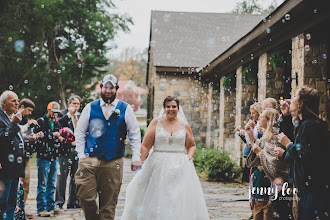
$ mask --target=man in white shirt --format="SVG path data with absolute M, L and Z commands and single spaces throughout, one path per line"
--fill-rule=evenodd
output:
M 125 140 L 127 134 L 132 152 L 132 162 L 131 169 L 134 170 L 141 165 L 140 157 L 141 139 L 140 129 L 132 107 L 128 104 L 116 98 L 116 93 L 119 88 L 117 78 L 111 74 L 105 76 L 101 83 L 101 98 L 90 103 L 84 108 L 75 131 L 76 143 L 76 149 L 78 153 L 79 161 L 78 169 L 75 176 L 77 188 L 77 198 L 80 200 L 83 211 L 87 220 L 104 219 L 115 219 L 115 210 L 122 182 L 123 172 L 123 158 L 125 151 Z M 99 208 L 96 203 L 97 193 L 99 197 Z

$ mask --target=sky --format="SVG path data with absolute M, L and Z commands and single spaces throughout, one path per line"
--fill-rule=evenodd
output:
M 122 33 L 121 31 L 109 45 L 115 45 L 116 49 L 109 51 L 107 55 L 110 58 L 118 57 L 125 48 L 130 48 L 135 47 L 139 52 L 148 47 L 150 31 L 150 18 L 152 10 L 173 11 L 194 12 L 203 12 L 224 13 L 232 11 L 240 0 L 113 0 L 113 2 L 117 8 L 114 12 L 121 14 L 126 14 L 132 17 L 134 24 L 130 26 L 130 33 Z M 263 7 L 265 7 L 275 0 L 261 0 Z

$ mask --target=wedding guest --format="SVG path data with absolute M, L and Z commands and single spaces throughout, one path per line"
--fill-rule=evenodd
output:
M 0 159 L 0 183 L 1 187 L 0 200 L 0 219 L 14 220 L 14 211 L 16 206 L 19 177 L 25 177 L 24 146 L 24 141 L 18 124 L 22 121 L 22 109 L 18 110 L 19 102 L 17 94 L 11 91 L 4 91 L 0 97 L 0 103 L 1 107 L 0 112 L 0 152 L 1 150 Z M 30 141 L 35 141 L 35 135 L 30 135 L 26 138 Z
M 281 133 L 278 137 L 279 142 L 286 148 L 275 149 L 275 154 L 283 158 L 287 161 L 292 161 L 294 165 L 292 175 L 295 187 L 297 187 L 299 199 L 298 206 L 298 218 L 304 220 L 314 219 L 316 218 L 320 219 L 327 218 L 330 212 L 330 194 L 329 196 L 330 176 L 329 169 L 330 165 L 329 154 L 330 156 L 329 137 L 327 131 L 327 123 L 319 118 L 319 94 L 316 89 L 305 86 L 297 90 L 291 101 L 290 108 L 291 115 L 298 121 L 298 126 L 295 131 L 295 139 L 293 143 L 286 135 Z M 321 173 L 319 169 L 323 169 Z
M 67 152 L 60 156 L 58 160 L 60 168 L 60 174 L 57 178 L 56 189 L 56 201 L 55 203 L 58 209 L 62 209 L 65 202 L 65 198 L 67 178 L 70 173 L 69 197 L 67 203 L 67 208 L 80 208 L 79 202 L 76 197 L 76 186 L 74 178 L 74 174 L 76 173 L 78 166 L 78 159 L 77 152 L 75 148 L 76 146 L 75 142 L 70 143 L 64 143 L 65 149 L 67 149 Z M 59 114 L 58 120 L 63 127 L 68 127 L 74 132 L 77 126 L 78 120 L 80 116 L 80 112 L 79 111 L 81 99 L 78 95 L 71 95 L 68 100 L 68 108 L 61 111 Z
M 250 106 L 251 121 L 252 120 L 256 125 L 254 130 L 254 134 L 256 138 L 260 137 L 259 133 L 257 129 L 259 124 L 259 117 L 262 111 L 262 107 L 260 103 L 255 103 Z M 246 134 L 244 129 L 240 127 L 237 128 L 238 134 L 238 135 L 246 145 L 244 149 L 243 155 L 245 159 L 249 154 L 252 146 L 250 141 L 249 140 L 247 144 Z M 249 182 L 249 178 L 250 170 L 245 164 L 242 177 L 242 182 Z
M 61 129 L 61 124 L 57 121 L 56 117 L 58 112 L 60 112 L 60 107 L 59 103 L 55 102 L 50 102 L 47 107 L 47 114 L 37 120 L 39 126 L 34 129 L 36 133 L 41 131 L 44 133 L 44 137 L 39 140 L 41 141 L 37 147 L 37 161 L 38 173 L 37 202 L 37 209 L 38 215 L 42 217 L 46 217 L 50 216 L 52 211 L 57 215 L 58 209 L 55 209 L 54 196 L 55 189 L 56 171 L 57 158 L 61 152 L 62 148 L 63 137 L 60 136 L 59 129 Z
M 35 108 L 35 104 L 31 99 L 24 98 L 19 102 L 19 107 L 22 111 L 22 120 L 19 124 L 23 138 L 26 144 L 24 149 L 25 151 L 25 178 L 20 178 L 19 184 L 18 195 L 17 203 L 15 211 L 15 220 L 18 220 L 28 218 L 28 219 L 33 218 L 33 214 L 24 209 L 28 198 L 30 183 L 30 165 L 29 160 L 32 155 L 34 144 L 26 141 L 28 136 L 33 133 L 33 128 L 38 124 L 36 120 L 30 119 L 29 118 Z M 34 136 L 38 139 L 42 137 L 44 133 L 40 132 Z
M 250 207 L 254 214 L 253 219 L 256 220 L 272 220 L 273 218 L 273 211 L 272 202 L 274 199 L 275 190 L 275 186 L 273 184 L 263 171 L 262 166 L 258 166 L 256 170 L 252 173 L 250 183 L 250 187 L 249 191 L 250 197 L 249 196 Z
M 278 124 L 279 114 L 277 110 L 270 108 L 263 111 L 260 117 L 260 126 L 264 131 L 263 137 L 259 141 L 259 139 L 256 140 L 251 152 L 247 159 L 247 166 L 251 167 L 255 167 L 261 165 L 268 178 L 273 182 L 274 181 L 281 180 L 282 183 L 288 181 L 288 166 L 286 162 L 278 158 L 274 153 L 274 149 L 283 147 L 278 141 L 277 136 L 279 131 Z M 291 197 L 291 195 L 284 195 L 285 199 L 278 199 L 273 202 L 273 207 L 275 215 L 273 219 L 288 219 L 292 218 L 291 201 L 286 197 Z M 253 135 L 251 130 L 249 136 Z
M 276 99 L 270 97 L 265 99 L 264 99 L 262 103 L 262 109 L 264 110 L 268 108 L 277 109 L 277 103 Z
M 274 154 L 274 149 L 278 147 L 283 147 L 278 141 L 277 137 L 279 129 L 278 128 L 278 121 L 279 115 L 278 111 L 274 109 L 268 108 L 263 111 L 260 117 L 260 126 L 264 131 L 263 137 L 259 140 L 258 138 L 253 145 L 253 153 L 251 152 L 247 159 L 247 165 L 250 167 L 255 167 L 261 164 L 263 167 L 264 171 L 267 175 L 272 181 L 276 178 L 281 177 L 285 180 L 289 179 L 288 178 L 287 164 L 283 161 L 277 159 L 279 158 Z M 253 136 L 252 131 L 247 131 L 249 134 L 249 136 Z

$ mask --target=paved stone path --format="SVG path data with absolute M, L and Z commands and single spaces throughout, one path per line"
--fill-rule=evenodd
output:
M 209 213 L 210 219 L 217 220 L 229 220 L 236 219 L 238 220 L 247 219 L 251 214 L 247 200 L 248 196 L 247 186 L 241 186 L 237 187 L 229 186 L 223 184 L 201 181 Z M 46 218 L 37 216 L 36 211 L 36 203 L 37 173 L 37 169 L 35 164 L 31 164 L 31 175 L 30 192 L 27 204 L 27 209 L 29 212 L 34 214 L 36 220 L 45 219 L 72 220 L 81 220 L 85 219 L 81 209 L 64 209 L 63 213 L 59 215 Z M 116 220 L 120 220 L 124 208 L 126 188 L 128 184 L 135 174 L 130 171 L 130 159 L 124 159 L 124 175 L 123 182 L 118 202 L 116 213 Z

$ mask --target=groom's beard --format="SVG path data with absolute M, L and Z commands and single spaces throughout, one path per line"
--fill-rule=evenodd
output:
M 111 96 L 107 96 L 106 94 L 101 92 L 101 97 L 105 103 L 109 103 L 109 104 L 113 102 L 114 101 L 116 97 L 116 93 L 112 94 Z

